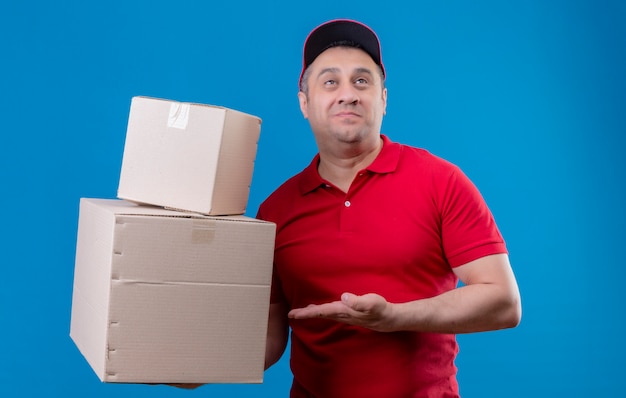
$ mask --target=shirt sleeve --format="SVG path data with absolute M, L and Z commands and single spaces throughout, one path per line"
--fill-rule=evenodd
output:
M 442 242 L 445 255 L 451 267 L 456 267 L 488 255 L 503 253 L 507 253 L 506 245 L 490 210 L 478 189 L 458 167 L 454 166 L 443 188 L 443 194 L 441 200 L 441 216 Z

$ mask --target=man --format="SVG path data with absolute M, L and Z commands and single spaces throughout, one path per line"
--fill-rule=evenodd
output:
M 294 378 L 290 397 L 344 398 L 459 397 L 454 360 L 458 349 L 454 334 L 516 327 L 521 317 L 520 297 L 504 243 L 491 214 L 477 189 L 457 167 L 419 148 L 394 143 L 380 132 L 388 98 L 379 41 L 373 30 L 354 20 L 334 20 L 321 25 L 312 31 L 304 44 L 304 59 L 298 96 L 301 110 L 311 126 L 319 152 L 308 167 L 276 189 L 259 208 L 258 218 L 277 223 L 274 273 L 267 340 L 266 368 L 276 362 L 284 352 L 291 326 L 291 367 Z

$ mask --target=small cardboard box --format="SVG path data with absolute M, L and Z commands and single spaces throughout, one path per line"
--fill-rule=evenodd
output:
M 140 203 L 160 206 L 210 215 L 233 215 L 244 214 L 247 205 L 260 132 L 261 120 L 257 117 L 223 107 L 186 103 L 146 97 L 132 97 L 118 191 L 118 198 Z
M 148 383 L 262 383 L 263 375 L 275 230 L 275 224 L 241 216 L 211 217 L 134 204 L 123 200 L 91 199 L 82 198 L 80 204 L 70 332 L 70 336 L 99 378 L 105 382 Z

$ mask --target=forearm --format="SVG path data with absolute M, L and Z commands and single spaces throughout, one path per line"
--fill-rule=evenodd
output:
M 286 314 L 286 306 L 280 302 L 276 304 L 270 304 L 270 308 L 268 322 L 268 328 L 266 344 L 265 365 L 265 369 L 267 369 L 279 360 L 285 350 L 288 338 L 288 326 Z
M 278 361 L 281 357 L 284 352 L 286 346 L 286 342 L 284 343 L 275 339 L 268 338 L 266 347 L 265 362 L 265 368 L 266 370 Z
M 380 332 L 411 331 L 445 333 L 466 333 L 514 327 L 519 323 L 521 316 L 521 301 L 517 285 L 506 254 L 487 256 L 455 268 L 454 272 L 465 285 L 434 297 L 403 303 L 391 303 L 375 292 L 358 296 L 347 292 L 342 295 L 340 301 L 308 306 L 291 310 L 287 316 L 294 319 L 326 318 L 349 324 L 366 327 Z
M 519 295 L 499 285 L 491 284 L 475 284 L 461 287 L 432 298 L 397 304 L 391 304 L 389 308 L 389 325 L 391 330 L 405 330 L 425 332 L 448 333 L 458 334 L 501 329 L 514 327 L 520 322 L 521 310 Z
M 455 273 L 465 285 L 432 298 L 400 304 L 392 304 L 389 311 L 390 315 L 389 321 L 394 329 L 447 333 L 469 333 L 514 327 L 519 323 L 521 316 L 521 301 L 518 287 L 506 253 L 484 257 L 454 269 Z

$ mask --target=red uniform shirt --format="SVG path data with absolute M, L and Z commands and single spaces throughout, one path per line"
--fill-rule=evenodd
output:
M 489 210 L 478 190 L 456 166 L 423 150 L 392 142 L 383 136 L 384 147 L 372 164 L 356 176 L 349 190 L 345 193 L 323 180 L 317 172 L 318 155 L 305 170 L 284 183 L 259 207 L 258 218 L 277 223 L 274 275 L 272 289 L 272 302 L 284 301 L 293 308 L 339 300 L 343 291 L 357 294 L 378 293 L 391 302 L 404 302 L 435 296 L 455 288 L 458 281 L 451 269 L 487 255 L 506 252 L 505 245 Z M 458 348 L 454 335 L 410 332 L 381 333 L 324 319 L 291 320 L 291 366 L 294 377 L 292 396 L 329 398 L 336 397 L 378 398 L 383 397 L 457 397 L 458 393 L 454 361 Z

